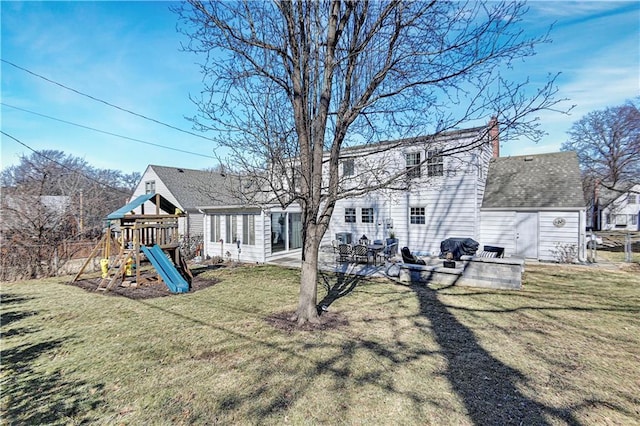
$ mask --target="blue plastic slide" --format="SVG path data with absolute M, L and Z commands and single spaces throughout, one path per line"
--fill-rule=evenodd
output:
M 163 251 L 158 245 L 155 245 L 150 249 L 144 246 L 141 247 L 144 254 L 158 272 L 166 284 L 169 290 L 173 293 L 185 293 L 189 291 L 189 285 Z

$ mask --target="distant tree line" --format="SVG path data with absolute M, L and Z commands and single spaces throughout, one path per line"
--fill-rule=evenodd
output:
M 102 233 L 106 216 L 126 203 L 140 178 L 140 173 L 125 174 L 120 171 L 92 167 L 84 160 L 56 150 L 44 150 L 21 156 L 19 164 L 5 168 L 0 174 L 2 192 L 0 238 L 2 272 L 0 272 L 0 279 L 4 280 L 50 276 L 56 275 L 63 265 L 89 245 L 93 244 Z

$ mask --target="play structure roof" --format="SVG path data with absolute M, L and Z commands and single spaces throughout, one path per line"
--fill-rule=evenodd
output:
M 108 215 L 106 219 L 111 220 L 124 218 L 128 214 L 148 201 L 150 201 L 155 204 L 160 203 L 160 209 L 171 214 L 175 212 L 177 207 L 161 195 L 154 193 L 150 193 L 148 194 L 140 195 L 129 203 Z

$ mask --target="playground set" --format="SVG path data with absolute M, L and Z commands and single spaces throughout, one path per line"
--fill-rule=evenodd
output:
M 185 215 L 175 205 L 159 194 L 149 193 L 138 197 L 126 205 L 108 215 L 106 219 L 106 226 L 102 237 L 72 281 L 78 280 L 90 263 L 99 256 L 102 274 L 97 290 L 109 291 L 116 285 L 135 281 L 136 285 L 164 282 L 172 293 L 185 293 L 190 290 L 192 275 L 180 250 L 178 227 L 178 218 Z M 142 274 L 141 262 L 144 257 L 149 261 L 157 273 L 155 277 Z M 155 205 L 155 214 L 145 214 L 144 208 L 147 200 Z M 138 208 L 142 210 L 140 214 L 134 212 Z M 160 213 L 173 211 L 173 214 Z

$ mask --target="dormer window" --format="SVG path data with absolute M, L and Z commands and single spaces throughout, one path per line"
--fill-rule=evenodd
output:
M 408 152 L 410 153 L 405 153 L 406 167 L 407 174 L 407 178 L 417 178 L 421 177 L 421 170 L 420 166 L 421 160 L 421 152 Z

